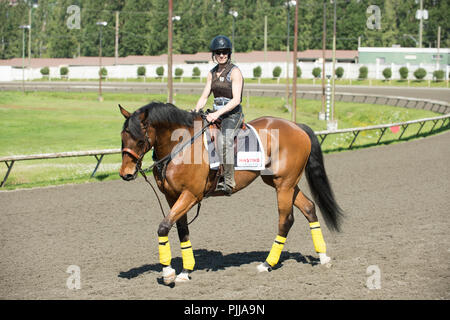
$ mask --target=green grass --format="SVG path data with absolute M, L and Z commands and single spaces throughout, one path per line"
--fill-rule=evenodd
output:
M 91 150 L 121 148 L 120 133 L 124 119 L 118 108 L 119 103 L 129 111 L 133 111 L 153 100 L 166 101 L 166 95 L 133 94 L 119 93 L 104 93 L 104 102 L 97 102 L 97 93 L 36 92 L 24 93 L 2 91 L 0 95 L 0 156 Z M 89 178 L 96 164 L 95 157 L 89 157 L 22 161 L 16 162 L 4 188 L 9 189 L 91 181 L 116 179 L 121 160 L 121 155 L 106 155 L 95 177 Z M 360 127 L 377 124 L 398 122 L 435 116 L 435 113 L 428 111 L 358 103 L 348 103 L 336 102 L 336 116 L 339 128 Z M 267 115 L 290 119 L 291 115 L 284 108 L 285 102 L 282 98 L 260 97 L 243 97 L 243 104 L 246 121 Z M 297 122 L 306 123 L 317 131 L 326 129 L 326 122 L 318 120 L 318 113 L 321 109 L 321 102 L 312 100 L 299 100 L 297 108 Z M 328 136 L 323 145 L 324 152 L 333 152 L 346 149 L 352 140 L 354 135 L 350 134 Z M 369 131 L 360 133 L 355 148 L 371 146 L 377 139 L 380 132 Z M 185 95 L 176 95 L 174 99 L 177 106 L 184 109 L 193 109 L 199 96 Z M 382 141 L 386 143 L 396 142 L 400 133 L 395 134 L 387 130 Z M 418 125 L 407 130 L 402 139 L 411 139 L 417 130 Z M 0 163 L 0 180 L 6 174 L 5 163 Z M 422 128 L 422 132 L 427 133 L 431 127 L 431 123 Z M 149 156 L 143 166 L 151 164 Z

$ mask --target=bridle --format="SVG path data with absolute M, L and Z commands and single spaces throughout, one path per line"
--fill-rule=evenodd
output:
M 188 141 L 181 145 L 176 152 L 170 153 L 161 159 L 157 160 L 150 166 L 146 169 L 142 169 L 142 160 L 146 153 L 152 149 L 151 141 L 148 135 L 148 125 L 144 126 L 145 137 L 145 141 L 144 152 L 140 156 L 133 150 L 129 148 L 122 148 L 122 154 L 127 153 L 136 159 L 136 171 L 140 173 L 148 184 L 150 185 L 158 201 L 162 214 L 164 218 L 166 217 L 161 201 L 156 190 L 146 176 L 145 171 L 149 171 L 163 163 L 170 162 L 173 157 L 180 152 L 184 150 L 185 147 L 192 144 L 196 139 L 202 135 L 204 131 L 208 128 L 211 123 L 207 122 L 202 128 L 199 132 L 195 133 L 193 137 Z M 201 202 L 198 202 L 197 212 L 195 216 L 187 225 L 191 224 L 198 216 L 200 211 L 201 206 Z M 203 114 L 202 117 L 204 119 L 206 118 Z M 162 183 L 164 184 L 164 180 Z
M 122 154 L 127 153 L 134 157 L 137 161 L 136 163 L 136 167 L 137 171 L 143 170 L 141 168 L 143 158 L 147 152 L 151 150 L 152 146 L 151 141 L 148 135 L 148 126 L 147 124 L 144 128 L 145 136 L 145 140 L 144 152 L 140 156 L 133 150 L 129 148 L 122 148 Z M 153 168 L 153 167 L 154 166 L 150 167 Z

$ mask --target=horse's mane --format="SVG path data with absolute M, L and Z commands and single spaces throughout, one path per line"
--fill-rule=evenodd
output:
M 140 117 L 142 113 L 146 114 L 144 121 L 145 125 L 166 124 L 176 124 L 189 127 L 193 127 L 194 118 L 199 114 L 193 112 L 189 112 L 181 109 L 170 103 L 152 102 L 135 111 L 125 122 L 123 129 L 129 128 L 128 129 L 132 136 L 138 139 L 143 139 L 143 133 L 140 125 L 141 121 Z

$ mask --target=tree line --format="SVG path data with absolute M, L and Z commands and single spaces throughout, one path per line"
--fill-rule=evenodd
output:
M 97 56 L 99 52 L 100 28 L 102 28 L 102 56 L 115 56 L 116 20 L 118 16 L 118 56 L 139 55 L 159 55 L 167 52 L 168 32 L 168 0 L 20 0 L 14 1 L 0 0 L 0 58 L 5 59 L 22 56 L 22 42 L 25 35 L 25 56 L 30 48 L 32 57 L 52 57 Z M 267 50 L 286 50 L 287 42 L 293 48 L 294 22 L 295 7 L 286 7 L 286 0 L 173 0 L 173 15 L 181 17 L 173 22 L 173 53 L 192 53 L 208 51 L 211 39 L 221 33 L 232 38 L 233 28 L 235 52 L 245 52 L 264 49 L 265 31 L 265 20 L 267 20 Z M 419 6 L 416 0 L 337 0 L 336 13 L 337 49 L 356 50 L 358 45 L 384 47 L 399 45 L 403 47 L 416 47 L 419 40 L 419 21 L 415 16 Z M 332 44 L 334 9 L 329 0 L 299 0 L 298 39 L 298 50 L 322 49 L 324 2 L 326 5 L 325 12 L 327 48 L 331 50 Z M 441 27 L 441 47 L 450 47 L 448 13 L 450 9 L 449 0 L 423 0 L 424 8 L 428 10 L 428 19 L 423 22 L 423 47 L 437 47 L 437 26 Z M 374 17 L 375 11 L 368 10 L 369 6 L 377 6 L 379 17 Z M 31 25 L 31 30 L 19 29 L 19 25 Z M 96 25 L 101 20 L 108 24 L 103 27 Z M 231 10 L 238 12 L 237 18 L 230 14 Z M 378 25 L 369 25 L 378 18 Z

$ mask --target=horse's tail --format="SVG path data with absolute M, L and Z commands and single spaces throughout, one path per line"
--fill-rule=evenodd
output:
M 321 146 L 313 130 L 305 124 L 296 124 L 307 133 L 311 141 L 311 150 L 308 162 L 307 161 L 305 174 L 314 200 L 320 209 L 324 218 L 325 222 L 330 229 L 334 231 L 340 231 L 340 223 L 343 216 L 343 211 L 337 203 L 325 170 Z

